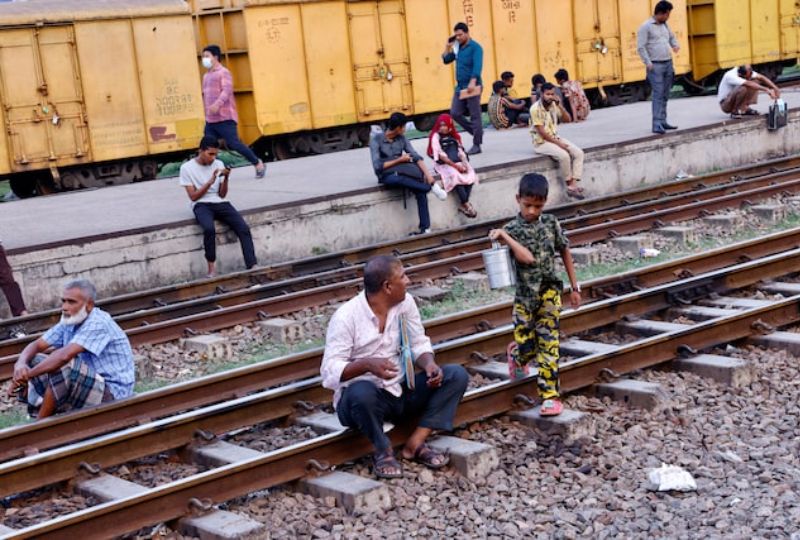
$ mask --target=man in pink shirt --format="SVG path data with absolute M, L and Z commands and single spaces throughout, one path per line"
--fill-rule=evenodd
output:
M 202 64 L 208 71 L 203 77 L 202 89 L 206 120 L 204 135 L 224 140 L 229 149 L 237 152 L 254 165 L 256 169 L 256 178 L 263 178 L 266 171 L 265 165 L 255 154 L 252 150 L 239 139 L 237 129 L 238 117 L 235 101 L 232 76 L 229 70 L 220 64 L 221 50 L 217 45 L 209 45 L 204 48 L 202 55 Z
M 406 290 L 409 280 L 400 261 L 392 256 L 378 256 L 370 259 L 364 267 L 364 291 L 338 309 L 329 323 L 321 372 L 324 387 L 335 391 L 334 403 L 340 422 L 361 432 L 371 441 L 376 450 L 373 456 L 374 473 L 380 478 L 399 478 L 403 472 L 383 427 L 384 420 L 397 423 L 420 417 L 419 424 L 401 451 L 403 459 L 413 459 L 434 470 L 446 466 L 450 458 L 424 443 L 433 430 L 451 431 L 457 406 L 467 387 L 468 376 L 464 368 L 458 365 L 437 366 L 430 340 L 426 335 L 416 304 Z M 422 371 L 413 376 L 413 390 L 407 384 L 400 352 L 401 317 L 405 320 L 409 347 L 416 364 Z

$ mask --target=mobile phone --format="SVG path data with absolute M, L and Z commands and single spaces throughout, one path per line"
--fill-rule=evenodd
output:
M 453 43 L 456 39 L 456 37 L 457 36 L 453 35 L 449 37 L 448 40 L 449 43 Z

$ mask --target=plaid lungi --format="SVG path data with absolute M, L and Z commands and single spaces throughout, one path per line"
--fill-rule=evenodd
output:
M 38 376 L 29 380 L 26 399 L 19 399 L 28 405 L 29 414 L 36 416 L 43 401 L 46 390 L 49 386 L 52 390 L 57 403 L 56 412 L 62 412 L 94 405 L 110 400 L 111 395 L 106 386 L 105 380 L 88 363 L 76 358 L 56 371 Z M 39 355 L 30 363 L 34 366 L 44 359 L 45 355 Z

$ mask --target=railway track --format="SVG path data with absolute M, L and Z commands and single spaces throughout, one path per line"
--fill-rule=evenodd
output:
M 140 394 L 128 399 L 18 427 L 0 430 L 0 461 L 21 455 L 40 453 L 60 445 L 68 444 L 199 407 L 212 404 L 315 375 L 321 362 L 322 348 L 312 350 L 205 377 Z M 614 276 L 582 283 L 582 293 L 585 302 L 593 302 L 634 292 L 695 275 L 717 270 L 743 261 L 760 259 L 800 247 L 800 227 L 791 230 L 744 242 Z M 475 309 L 425 322 L 427 331 L 434 342 L 457 339 L 504 325 L 508 322 L 512 302 L 502 302 L 482 309 Z M 569 315 L 565 315 L 565 325 L 569 323 Z
M 691 312 L 694 305 L 723 306 L 738 304 L 749 306 L 743 309 L 703 308 L 699 323 L 670 326 L 658 331 L 658 321 L 650 323 L 657 329 L 644 332 L 646 337 L 587 354 L 575 354 L 561 365 L 562 388 L 570 392 L 593 384 L 605 373 L 622 374 L 668 361 L 676 357 L 800 322 L 800 295 L 791 293 L 800 290 L 796 283 L 782 285 L 791 297 L 774 300 L 747 300 L 747 288 L 768 280 L 793 275 L 800 269 L 800 247 L 788 251 L 600 301 L 564 314 L 561 326 L 567 334 L 579 336 L 584 343 L 624 317 L 646 317 L 680 318 Z M 0 465 L 0 497 L 75 477 L 81 463 L 97 464 L 88 469 L 111 467 L 139 457 L 198 443 L 198 432 L 206 440 L 258 422 L 284 420 L 297 415 L 295 403 L 326 403 L 331 394 L 322 390 L 317 376 L 261 392 L 23 458 Z M 185 515 L 190 499 L 209 499 L 215 503 L 302 477 L 311 459 L 334 465 L 357 458 L 370 450 L 365 440 L 349 431 L 339 431 L 207 471 L 151 489 L 14 532 L 19 537 L 71 537 L 99 530 L 112 536 Z M 531 380 L 499 382 L 468 392 L 459 410 L 457 423 L 469 422 L 508 412 L 519 393 L 530 397 L 534 390 Z M 508 324 L 436 345 L 437 357 L 442 363 L 474 363 L 502 353 L 511 336 Z M 398 426 L 389 433 L 394 443 L 400 444 L 409 435 L 408 426 Z M 582 348 L 567 341 L 563 348 Z M 770 290 L 781 289 L 778 281 Z M 745 296 L 728 299 L 729 294 Z
M 425 235 L 338 252 L 222 276 L 212 279 L 205 279 L 102 299 L 97 305 L 116 316 L 263 285 L 271 282 L 304 276 L 308 277 L 362 264 L 371 256 L 382 254 L 417 255 L 416 260 L 407 264 L 419 264 L 428 251 L 484 238 L 489 230 L 506 222 L 505 218 L 437 232 Z M 706 187 L 735 184 L 737 180 L 749 179 L 800 169 L 800 156 L 765 161 L 759 164 L 666 183 L 602 197 L 551 207 L 548 211 L 563 220 L 580 216 L 588 217 L 579 223 L 583 226 L 604 222 L 604 212 L 679 194 L 686 194 Z M 58 308 L 11 320 L 0 321 L 0 337 L 7 339 L 15 331 L 22 329 L 30 333 L 44 330 L 56 322 L 60 316 Z M 295 281 L 283 285 L 271 283 L 283 292 L 298 290 Z M 630 217 L 632 209 L 620 217 Z M 431 257 L 441 257 L 440 253 L 433 252 Z M 324 281 L 332 278 L 323 275 L 320 279 Z
M 254 282 L 294 269 L 301 274 L 312 266 L 310 262 L 291 263 L 261 270 L 237 274 L 223 279 L 211 280 L 111 299 L 101 304 L 117 314 L 115 319 L 126 330 L 133 345 L 160 343 L 196 333 L 216 330 L 272 316 L 276 316 L 351 297 L 360 287 L 360 273 L 364 260 L 377 253 L 387 253 L 392 244 L 382 244 L 361 250 L 313 259 L 318 269 L 337 264 L 339 268 L 258 284 Z M 747 177 L 732 172 L 745 173 L 744 169 L 669 183 L 652 188 L 623 193 L 619 196 L 559 207 L 556 213 L 574 217 L 564 217 L 563 224 L 573 245 L 583 245 L 607 239 L 611 236 L 639 232 L 671 222 L 697 218 L 717 210 L 729 208 L 786 193 L 800 193 L 800 172 L 795 168 L 800 158 L 768 162 L 750 170 Z M 424 241 L 440 243 L 437 247 L 422 247 L 417 239 L 392 250 L 408 265 L 408 276 L 415 282 L 446 277 L 453 272 L 482 269 L 481 250 L 489 248 L 486 232 L 506 220 L 500 220 L 434 235 Z M 0 341 L 0 379 L 10 377 L 16 356 L 26 344 L 40 336 L 43 330 L 57 321 L 58 311 L 51 311 L 14 321 L 23 326 L 28 335 Z M 158 307 L 140 307 L 154 302 Z M 134 313 L 125 311 L 140 306 Z M 778 164 L 791 167 L 781 169 Z

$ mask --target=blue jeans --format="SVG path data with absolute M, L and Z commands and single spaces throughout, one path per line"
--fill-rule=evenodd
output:
M 667 123 L 667 103 L 674 80 L 674 74 L 673 63 L 671 60 L 664 62 L 653 62 L 653 69 L 647 72 L 647 80 L 651 87 L 652 91 L 652 128 L 655 129 L 661 128 L 663 124 Z
M 443 375 L 442 385 L 438 388 L 429 388 L 426 383 L 427 377 L 425 373 L 418 373 L 415 378 L 415 390 L 410 391 L 403 385 L 403 393 L 398 398 L 369 381 L 357 381 L 345 388 L 337 407 L 337 414 L 342 425 L 358 430 L 370 440 L 378 453 L 391 447 L 391 442 L 383 430 L 383 424 L 385 420 L 398 423 L 421 417 L 418 426 L 436 430 L 449 431 L 453 429 L 453 421 L 457 407 L 466 389 L 469 377 L 465 369 L 458 365 L 442 365 Z
M 454 190 L 456 193 L 460 202 L 462 205 L 469 201 L 470 196 L 472 188 L 472 185 L 462 185 L 458 184 L 460 185 L 455 186 Z
M 204 233 L 204 245 L 205 257 L 208 262 L 216 262 L 216 235 L 214 220 L 218 220 L 229 226 L 236 234 L 240 242 L 246 268 L 252 268 L 257 262 L 251 232 L 249 227 L 230 202 L 214 203 L 205 203 L 199 202 L 194 205 L 193 210 L 197 220 Z
M 419 218 L 419 226 L 420 230 L 426 229 L 430 228 L 430 219 L 428 205 L 427 194 L 431 191 L 431 186 L 424 181 L 413 178 L 394 172 L 388 172 L 390 173 L 381 175 L 379 182 L 388 187 L 401 187 L 410 190 L 416 198 Z
M 257 165 L 259 159 L 253 151 L 239 139 L 237 129 L 237 124 L 232 120 L 213 123 L 206 123 L 204 131 L 204 135 L 213 137 L 224 140 L 227 147 L 232 151 L 236 151 L 252 164 Z

